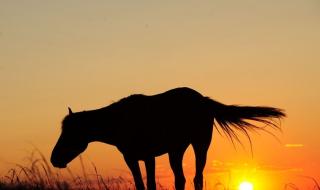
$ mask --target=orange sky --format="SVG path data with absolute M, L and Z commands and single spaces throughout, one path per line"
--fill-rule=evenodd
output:
M 252 159 L 248 143 L 245 150 L 238 146 L 236 151 L 226 137 L 221 137 L 215 130 L 206 168 L 206 176 L 216 172 L 215 177 L 206 177 L 216 180 L 230 169 L 236 173 L 237 169 L 245 167 L 266 180 L 270 175 L 278 179 L 277 184 L 304 180 L 299 175 L 313 176 L 320 180 L 319 117 L 320 95 L 320 4 L 317 0 L 251 1 L 172 1 L 168 2 L 130 1 L 66 1 L 56 1 L 52 2 L 36 1 L 0 1 L 0 8 L 0 151 L 0 174 L 5 174 L 8 168 L 14 167 L 11 163 L 20 163 L 32 148 L 31 143 L 37 146 L 48 158 L 60 132 L 60 123 L 67 111 L 67 106 L 71 106 L 74 111 L 99 108 L 130 94 L 135 93 L 154 94 L 179 86 L 189 86 L 208 96 L 228 104 L 266 105 L 284 108 L 289 116 L 282 123 L 284 133 L 276 133 L 281 142 L 266 134 L 253 134 L 254 148 L 254 155 Z M 102 173 L 110 176 L 128 171 L 119 152 L 112 146 L 92 143 L 84 154 L 84 158 L 94 161 Z M 158 170 L 164 174 L 172 174 L 168 170 L 167 157 L 158 158 Z M 193 172 L 193 156 L 190 150 L 185 157 L 186 174 Z M 77 169 L 77 160 L 69 166 Z

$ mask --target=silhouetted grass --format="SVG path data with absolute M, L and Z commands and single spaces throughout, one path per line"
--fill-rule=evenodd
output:
M 17 163 L 14 168 L 10 169 L 5 176 L 0 177 L 0 190 L 69 190 L 73 189 L 80 190 L 134 190 L 134 183 L 130 180 L 125 179 L 122 177 L 104 177 L 100 175 L 97 168 L 94 163 L 91 162 L 91 166 L 94 172 L 95 173 L 87 173 L 82 157 L 79 157 L 81 166 L 81 175 L 75 174 L 68 168 L 66 170 L 67 176 L 60 173 L 59 170 L 54 170 L 43 154 L 37 149 L 35 149 L 28 158 L 28 164 L 25 166 Z M 219 182 L 210 189 L 205 186 L 204 190 L 236 190 L 234 189 L 229 189 L 223 184 Z M 305 188 L 301 188 L 293 183 L 288 183 L 284 185 L 284 190 L 306 190 Z M 314 182 L 314 186 L 311 190 L 320 190 L 319 184 L 316 179 L 308 176 L 300 176 L 309 179 Z M 159 184 L 157 184 L 157 190 L 166 190 L 170 189 Z
M 315 178 L 308 176 L 299 176 L 305 178 L 306 178 L 311 180 L 314 184 L 313 188 L 310 190 L 320 190 L 320 186 L 318 182 Z M 303 188 L 299 188 L 298 186 L 293 183 L 286 183 L 284 189 L 287 190 L 304 190 Z
M 33 190 L 67 190 L 71 189 L 88 190 L 125 190 L 134 189 L 134 184 L 129 180 L 125 179 L 121 177 L 110 177 L 104 178 L 99 174 L 97 169 L 93 162 L 91 163 L 94 170 L 94 174 L 88 174 L 85 167 L 81 155 L 80 158 L 82 176 L 73 173 L 69 168 L 66 169 L 68 176 L 62 174 L 58 171 L 53 169 L 43 154 L 36 148 L 27 159 L 28 161 L 27 165 L 16 164 L 14 168 L 10 169 L 6 175 L 0 178 L 0 189 L 16 190 L 20 189 Z

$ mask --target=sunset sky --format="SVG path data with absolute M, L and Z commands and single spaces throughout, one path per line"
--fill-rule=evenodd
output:
M 35 144 L 48 159 L 60 133 L 61 121 L 66 114 L 68 105 L 75 111 L 80 111 L 100 108 L 131 94 L 140 93 L 150 95 L 162 92 L 180 86 L 187 86 L 195 89 L 203 94 L 226 104 L 259 105 L 275 106 L 285 109 L 288 117 L 282 121 L 282 132 L 274 131 L 277 139 L 266 133 L 252 133 L 253 147 L 253 157 L 248 142 L 244 137 L 244 148 L 236 143 L 236 150 L 226 137 L 214 132 L 205 172 L 207 183 L 226 182 L 230 173 L 235 181 L 241 178 L 250 178 L 260 184 L 258 189 L 283 188 L 285 183 L 303 184 L 307 188 L 312 187 L 312 181 L 301 176 L 311 176 L 320 181 L 320 123 L 320 2 L 316 0 L 281 0 L 255 1 L 251 0 L 237 1 L 226 0 L 184 1 L 84 1 L 80 0 L 60 1 L 10 1 L 2 0 L 0 4 L 0 173 L 1 177 L 16 163 L 23 163 Z M 84 160 L 95 163 L 103 175 L 109 176 L 127 175 L 129 171 L 117 149 L 109 145 L 92 142 L 83 156 Z M 169 169 L 167 155 L 157 158 L 157 175 L 164 181 L 173 177 Z M 194 170 L 192 149 L 188 149 L 184 161 L 185 172 L 190 182 Z M 77 158 L 68 166 L 72 169 L 77 170 L 79 162 Z

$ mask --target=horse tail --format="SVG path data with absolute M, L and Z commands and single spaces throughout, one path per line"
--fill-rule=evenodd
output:
M 273 128 L 281 130 L 279 123 L 275 121 L 275 119 L 279 120 L 286 116 L 284 110 L 277 108 L 272 107 L 256 106 L 246 106 L 230 105 L 226 105 L 206 97 L 207 104 L 209 107 L 211 114 L 213 114 L 215 120 L 219 125 L 225 134 L 230 138 L 233 143 L 234 139 L 241 143 L 236 132 L 239 131 L 245 134 L 248 138 L 251 145 L 251 140 L 248 131 L 253 130 L 257 130 L 261 129 L 266 131 L 265 127 L 270 126 Z M 259 123 L 266 124 L 263 126 L 256 125 Z M 254 123 L 249 123 L 250 119 Z M 219 133 L 220 132 L 216 125 L 216 127 Z

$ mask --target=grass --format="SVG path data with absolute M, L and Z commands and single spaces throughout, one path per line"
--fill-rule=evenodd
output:
M 68 168 L 66 174 L 62 175 L 60 171 L 53 169 L 51 165 L 40 151 L 36 148 L 27 159 L 28 161 L 27 165 L 16 164 L 14 168 L 10 169 L 6 175 L 0 178 L 0 190 L 68 190 L 74 189 L 79 190 L 135 190 L 134 185 L 132 181 L 121 177 L 106 177 L 106 178 L 99 174 L 98 170 L 94 163 L 90 163 L 94 173 L 87 173 L 82 157 L 79 157 L 81 165 L 81 175 L 75 174 Z M 284 185 L 284 190 L 306 190 L 306 189 L 297 187 L 294 183 L 288 183 Z M 314 182 L 314 187 L 310 190 L 320 190 L 319 184 L 314 178 L 306 176 L 301 176 Z M 227 188 L 221 183 L 217 183 L 212 190 L 232 190 Z M 157 183 L 157 190 L 165 190 L 169 189 Z
M 318 182 L 315 178 L 307 176 L 299 176 L 310 180 L 314 183 L 314 185 L 312 189 L 313 190 L 320 190 L 320 186 Z M 300 190 L 300 188 L 293 183 L 287 183 L 284 188 L 286 189 L 284 190 Z
M 20 189 L 31 190 L 68 190 L 72 189 L 83 190 L 127 190 L 134 189 L 134 184 L 129 180 L 125 179 L 122 177 L 110 177 L 104 178 L 99 174 L 97 169 L 95 165 L 91 163 L 94 170 L 94 174 L 89 174 L 87 173 L 83 163 L 82 157 L 80 156 L 80 160 L 82 172 L 81 176 L 77 174 L 74 174 L 71 170 L 67 168 L 67 176 L 62 174 L 57 170 L 53 169 L 51 165 L 47 160 L 43 154 L 37 149 L 35 149 L 28 158 L 28 164 L 25 166 L 20 164 L 16 164 L 14 168 L 10 169 L 6 175 L 0 178 L 0 189 L 16 190 Z

